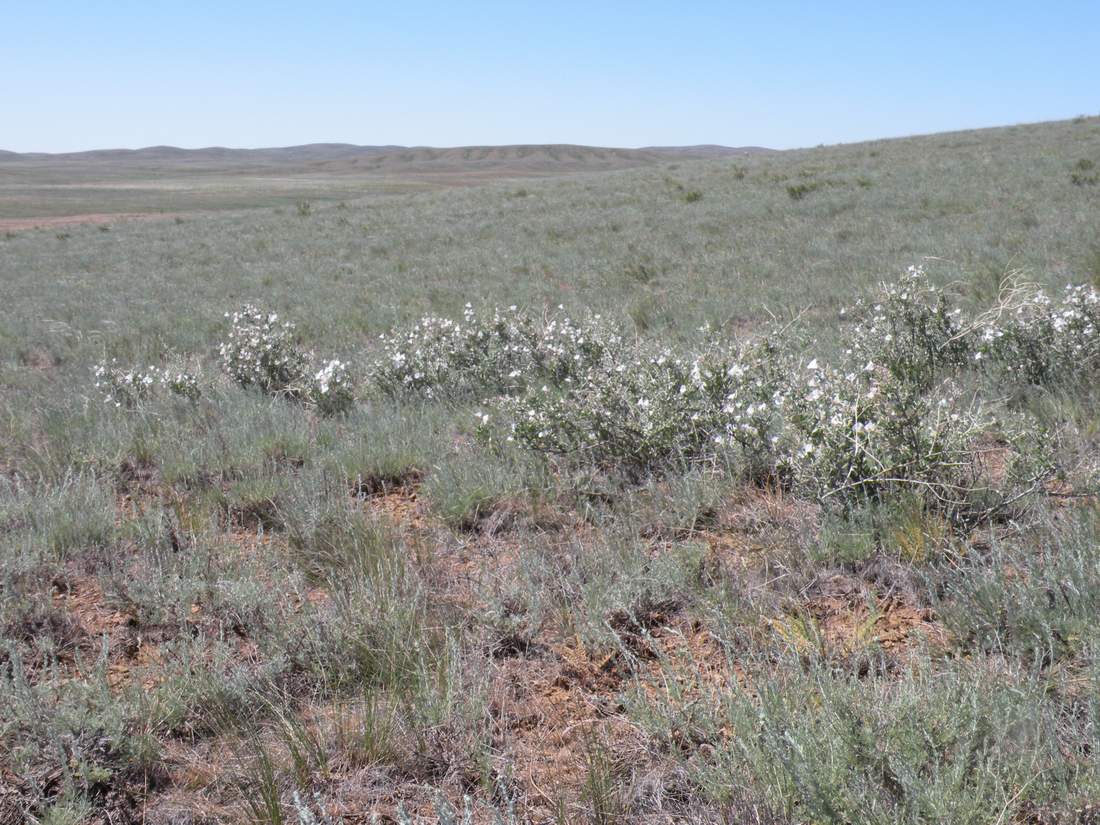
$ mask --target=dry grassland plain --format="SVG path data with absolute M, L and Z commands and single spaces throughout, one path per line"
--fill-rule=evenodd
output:
M 521 147 L 499 150 L 312 149 L 308 157 L 287 154 L 0 159 L 0 822 L 190 825 L 227 822 L 840 823 L 1100 823 L 1100 510 L 1096 509 L 1100 350 L 1092 288 L 1100 287 L 1100 118 L 771 153 Z M 230 340 L 233 313 L 249 302 L 279 319 Z M 259 350 L 273 340 L 287 378 Z

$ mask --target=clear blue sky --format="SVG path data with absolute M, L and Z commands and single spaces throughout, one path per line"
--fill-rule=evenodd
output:
M 562 142 L 623 146 L 708 143 L 789 147 L 1071 117 L 1100 112 L 1100 2 L 803 2 L 415 2 L 128 2 L 0 1 L 0 148 L 19 151 L 56 151 L 163 144 L 186 146 L 267 146 L 326 141 L 377 144 L 451 145 Z

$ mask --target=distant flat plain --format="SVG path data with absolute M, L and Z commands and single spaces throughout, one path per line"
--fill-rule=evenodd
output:
M 499 179 L 536 178 L 651 166 L 671 161 L 743 156 L 770 151 L 757 147 L 692 146 L 627 149 L 566 145 L 527 145 L 444 148 L 315 144 L 303 146 L 263 149 L 149 147 L 136 150 L 100 150 L 62 154 L 0 152 L 0 231 L 77 223 L 105 223 L 122 219 L 170 217 L 185 213 L 294 205 L 307 201 L 336 202 L 372 195 L 410 192 L 441 187 L 468 186 Z

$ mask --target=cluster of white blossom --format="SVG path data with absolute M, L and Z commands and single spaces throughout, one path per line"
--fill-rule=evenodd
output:
M 851 361 L 862 364 L 872 360 L 900 380 L 913 385 L 930 386 L 942 371 L 955 369 L 966 362 L 970 352 L 969 327 L 960 308 L 953 307 L 945 291 L 931 283 L 922 266 L 911 266 L 896 283 L 882 283 L 873 302 L 862 302 L 844 314 L 857 319 L 848 335 L 849 347 L 846 353 Z
M 1031 289 L 994 313 L 988 313 L 978 332 L 972 359 L 1002 371 L 1008 378 L 1032 384 L 1043 385 L 1079 378 L 1100 368 L 1100 292 L 1091 286 L 1071 285 L 1055 300 L 1039 289 Z
M 197 399 L 201 393 L 197 378 L 189 373 L 174 369 L 149 366 L 147 370 L 119 366 L 114 358 L 110 363 L 102 362 L 93 367 L 94 386 L 103 395 L 104 401 L 117 407 L 132 407 L 160 390 L 191 399 Z
M 310 376 L 308 391 L 309 399 L 321 414 L 330 415 L 344 413 L 350 410 L 354 403 L 354 384 L 350 375 L 347 363 L 332 359 L 322 364 L 318 370 Z
M 753 346 L 723 349 L 713 347 L 688 359 L 665 350 L 647 354 L 636 351 L 629 357 L 602 358 L 567 384 L 556 387 L 545 385 L 502 399 L 500 406 L 509 425 L 507 438 L 532 450 L 620 469 L 637 476 L 669 463 L 694 461 L 720 452 L 737 451 L 752 473 L 773 466 L 783 399 L 782 360 L 771 341 Z
M 267 313 L 250 304 L 246 304 L 239 311 L 224 314 L 230 321 L 229 335 L 219 348 L 223 369 L 240 386 L 257 386 L 265 392 L 274 393 L 289 391 L 306 374 L 307 356 L 296 344 L 293 324 L 279 319 L 277 313 Z
M 467 303 L 461 321 L 435 316 L 425 317 L 406 328 L 380 337 L 381 353 L 369 369 L 373 384 L 390 395 L 417 394 L 430 399 L 442 395 L 495 395 L 522 391 L 530 382 L 568 383 L 622 344 L 619 335 L 597 315 L 578 323 L 562 313 L 548 318 L 537 318 L 513 306 L 481 316 Z

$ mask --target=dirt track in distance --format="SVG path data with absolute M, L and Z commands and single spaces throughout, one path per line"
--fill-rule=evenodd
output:
M 23 230 L 85 224 L 104 225 L 120 221 L 169 219 L 177 217 L 180 213 L 169 213 L 155 212 L 153 213 L 93 213 L 65 216 L 53 216 L 0 219 L 0 231 L 19 231 Z

